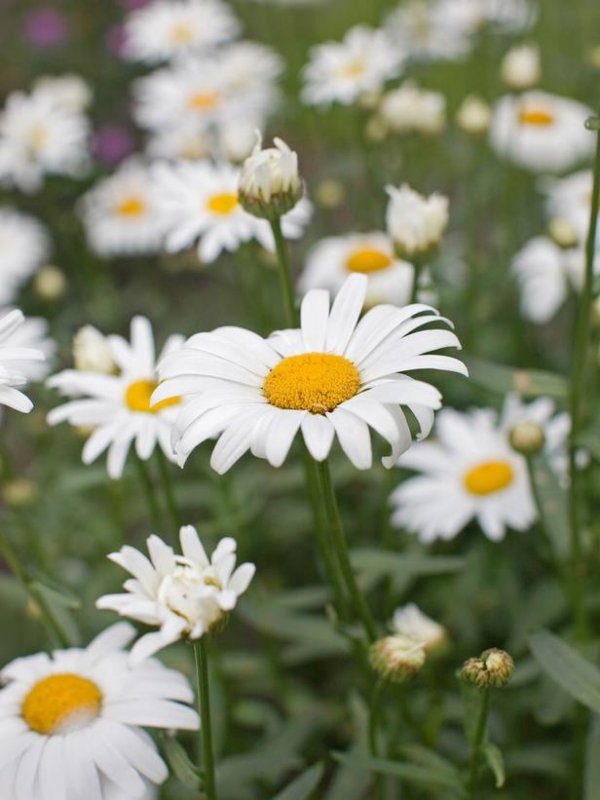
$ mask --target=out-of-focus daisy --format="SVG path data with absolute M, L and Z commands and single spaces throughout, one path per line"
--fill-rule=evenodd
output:
M 237 544 L 234 539 L 228 537 L 221 540 L 209 559 L 194 527 L 187 525 L 180 529 L 181 556 L 177 554 L 157 536 L 153 535 L 146 541 L 150 559 L 131 546 L 125 546 L 108 557 L 134 577 L 124 584 L 127 593 L 103 596 L 96 601 L 98 608 L 111 610 L 147 625 L 160 627 L 160 632 L 146 634 L 135 643 L 131 655 L 134 664 L 181 638 L 198 639 L 218 626 L 226 615 L 233 610 L 240 596 L 246 591 L 255 572 L 254 564 L 244 563 L 235 569 Z
M 21 311 L 15 309 L 3 315 L 0 319 L 0 404 L 25 413 L 30 412 L 33 406 L 32 402 L 19 390 L 27 384 L 29 378 L 39 374 L 37 365 L 45 359 L 44 352 L 38 347 L 23 346 L 31 340 L 31 328 L 24 330 L 26 323 L 25 318 Z
M 587 235 L 590 221 L 593 184 L 593 173 L 589 170 L 583 170 L 561 179 L 549 180 L 544 187 L 546 194 L 546 209 L 548 217 L 552 220 L 563 220 L 573 227 L 580 244 L 584 243 Z
M 8 207 L 1 207 L 0 212 L 0 304 L 6 304 L 13 300 L 19 287 L 41 266 L 49 252 L 49 238 L 45 229 L 37 220 Z
M 157 165 L 154 174 L 157 192 L 157 200 L 166 231 L 166 248 L 173 252 L 190 246 L 198 241 L 198 255 L 203 262 L 213 262 L 223 250 L 234 252 L 242 243 L 255 239 L 267 250 L 274 250 L 273 234 L 267 221 L 253 216 L 244 210 L 239 202 L 238 190 L 240 170 L 230 165 L 207 162 L 183 162 Z M 296 238 L 301 235 L 304 226 L 310 217 L 311 205 L 306 199 L 302 199 L 293 210 L 282 218 L 282 231 L 287 238 Z
M 33 89 L 38 96 L 46 94 L 53 103 L 73 112 L 84 112 L 91 104 L 93 93 L 91 87 L 82 77 L 76 74 L 67 73 L 62 75 L 43 75 L 34 82 Z
M 155 1 L 131 13 L 125 23 L 125 42 L 123 48 L 124 56 L 132 60 L 153 64 L 210 48 L 235 37 L 239 31 L 239 26 L 234 15 L 225 4 L 217 0 L 155 0 Z
M 335 436 L 350 461 L 359 469 L 368 469 L 373 462 L 369 430 L 370 426 L 390 444 L 392 452 L 382 463 L 391 468 L 400 453 L 410 446 L 412 438 L 403 408 L 408 407 L 417 420 L 422 437 L 430 431 L 434 409 L 440 408 L 441 395 L 433 385 L 410 377 L 404 373 L 420 369 L 448 370 L 467 374 L 464 365 L 456 358 L 430 353 L 449 347 L 460 347 L 457 337 L 444 327 L 449 324 L 427 305 L 412 305 L 401 308 L 389 305 L 374 307 L 359 321 L 369 281 L 363 274 L 348 277 L 330 308 L 328 291 L 314 289 L 304 297 L 301 309 L 301 329 L 278 331 L 266 339 L 241 328 L 226 327 L 191 337 L 180 352 L 162 360 L 159 373 L 164 380 L 153 397 L 156 402 L 180 395 L 189 402 L 176 421 L 176 451 L 182 464 L 194 448 L 209 438 L 218 437 L 210 463 L 217 472 L 224 473 L 248 450 L 277 467 L 284 462 L 296 434 L 301 431 L 311 455 L 320 462 L 328 456 Z
M 522 90 L 530 88 L 538 83 L 541 75 L 540 50 L 536 43 L 526 43 L 511 48 L 504 57 L 501 64 L 501 77 L 505 84 L 514 90 Z
M 35 317 L 25 317 L 21 322 L 4 340 L 3 345 L 15 348 L 25 348 L 29 351 L 41 352 L 42 358 L 36 356 L 33 360 L 28 355 L 22 359 L 16 359 L 11 363 L 11 367 L 24 376 L 28 381 L 42 381 L 48 374 L 51 367 L 51 361 L 56 351 L 56 344 L 49 334 L 49 325 L 46 319 Z M 9 314 L 12 309 L 0 309 L 0 319 Z
M 302 93 L 303 100 L 308 104 L 326 105 L 336 102 L 347 105 L 351 104 L 364 93 L 381 90 L 386 81 L 399 75 L 402 67 L 401 49 L 391 43 L 384 32 L 363 26 L 356 26 L 348 31 L 341 42 L 329 42 L 311 47 L 309 63 L 304 68 L 304 79 L 305 83 Z
M 399 189 L 392 186 L 385 187 L 389 197 L 386 213 L 386 227 L 394 245 L 395 251 L 410 260 L 427 257 L 438 247 L 448 222 L 448 197 L 435 193 L 427 197 L 420 194 L 404 183 Z
M 137 159 L 132 159 L 123 163 L 114 174 L 98 183 L 82 198 L 81 209 L 89 246 L 102 257 L 156 253 L 160 248 L 162 237 L 161 217 L 157 211 L 154 193 L 154 186 L 147 166 Z
M 453 12 L 450 4 L 443 2 L 432 2 L 428 0 L 411 0 L 403 3 L 388 16 L 384 27 L 393 45 L 410 58 L 438 60 L 442 59 L 455 60 L 466 55 L 471 48 L 472 27 L 468 18 L 463 14 L 456 13 L 456 4 Z
M 478 136 L 487 133 L 491 122 L 491 111 L 490 107 L 486 101 L 479 97 L 474 95 L 468 95 L 461 104 L 456 115 L 456 121 L 460 129 L 469 135 Z
M 410 603 L 396 609 L 393 616 L 392 626 L 395 633 L 407 636 L 422 644 L 426 651 L 436 650 L 447 639 L 447 632 L 444 627 L 422 612 L 416 604 Z
M 395 305 L 403 305 L 410 301 L 414 272 L 412 265 L 397 258 L 394 253 L 392 242 L 386 234 L 378 232 L 363 234 L 351 234 L 335 237 L 328 237 L 317 243 L 309 254 L 304 270 L 299 280 L 300 291 L 304 293 L 312 289 L 326 289 L 336 293 L 340 289 L 348 275 L 354 273 L 361 273 L 367 276 L 368 282 L 366 296 L 366 304 L 370 306 L 380 303 L 389 303 Z
M 521 297 L 521 309 L 525 317 L 538 324 L 546 323 L 553 317 L 566 300 L 572 290 L 579 292 L 582 286 L 585 270 L 585 251 L 580 247 L 562 248 L 548 237 L 540 236 L 529 241 L 514 258 L 511 268 L 518 280 Z M 594 266 L 594 274 L 600 274 L 600 256 L 596 256 Z
M 588 107 L 574 100 L 538 91 L 532 91 L 516 96 L 505 96 L 495 104 L 490 131 L 490 141 L 495 151 L 501 156 L 524 168 L 537 172 L 562 172 L 591 157 L 594 150 L 595 140 L 592 132 L 585 127 L 585 121 L 594 114 Z
M 57 800 L 121 800 L 148 797 L 148 784 L 161 784 L 168 778 L 168 770 L 151 738 L 142 728 L 195 730 L 199 727 L 198 715 L 187 704 L 193 700 L 193 693 L 185 677 L 152 658 L 133 667 L 125 648 L 135 636 L 135 630 L 128 623 L 118 623 L 100 634 L 87 647 L 54 651 L 51 656 L 43 653 L 16 659 L 1 670 L 0 679 L 6 685 L 0 692 L 0 767 L 5 798 L 37 798 L 47 796 Z
M 91 325 L 86 325 L 79 329 L 73 338 L 73 359 L 75 370 L 110 374 L 118 372 L 118 368 L 114 360 L 110 344 L 109 338 L 102 334 L 98 329 Z
M 75 426 L 92 427 L 93 431 L 84 446 L 82 456 L 84 464 L 89 464 L 108 448 L 107 469 L 110 477 L 116 479 L 121 476 L 130 447 L 134 443 L 137 456 L 146 461 L 158 445 L 169 459 L 173 460 L 174 456 L 171 441 L 172 426 L 180 400 L 176 397 L 164 402 L 151 402 L 151 396 L 157 385 L 154 339 L 150 323 L 146 318 L 137 316 L 131 322 L 131 343 L 119 336 L 107 337 L 112 357 L 120 372 L 116 374 L 102 374 L 94 371 L 66 370 L 48 378 L 48 385 L 59 390 L 62 395 L 72 399 L 48 413 L 48 424 L 53 425 L 66 421 Z M 161 359 L 183 345 L 183 337 L 176 335 L 168 339 L 160 355 Z
M 409 133 L 414 132 L 429 135 L 439 134 L 444 129 L 446 114 L 446 100 L 443 94 L 422 89 L 412 82 L 408 81 L 398 88 L 386 93 L 383 97 L 378 108 L 377 115 L 388 130 L 394 133 Z
M 87 119 L 80 111 L 71 109 L 57 98 L 54 94 L 41 89 L 28 95 L 20 92 L 10 94 L 0 115 L 0 181 L 15 186 L 26 192 L 37 192 L 41 186 L 45 174 L 77 175 L 87 162 L 89 125 Z

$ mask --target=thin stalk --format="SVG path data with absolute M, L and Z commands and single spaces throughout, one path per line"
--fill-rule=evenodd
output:
M 217 800 L 214 753 L 211 720 L 208 662 L 208 651 L 205 635 L 194 646 L 197 689 L 197 699 L 198 709 L 201 721 L 200 736 L 200 744 L 202 755 L 203 787 L 201 787 L 205 794 L 207 800 Z
M 571 426 L 569 441 L 569 512 L 571 553 L 570 574 L 571 594 L 576 628 L 579 638 L 585 638 L 587 627 L 585 604 L 585 586 L 582 559 L 581 532 L 582 527 L 579 504 L 579 477 L 576 462 L 576 456 L 582 425 L 582 412 L 586 366 L 588 358 L 591 327 L 591 311 L 593 299 L 594 259 L 595 254 L 598 218 L 600 206 L 600 129 L 597 134 L 597 141 L 593 175 L 590 222 L 586 244 L 586 259 L 585 278 L 580 300 L 576 323 L 573 347 L 574 357 L 570 384 L 569 407 Z
M 481 695 L 481 703 L 479 715 L 472 748 L 469 772 L 466 785 L 465 800 L 475 800 L 477 790 L 478 776 L 486 730 L 490 703 L 491 690 L 489 687 L 482 690 Z
M 377 736 L 379 725 L 382 698 L 384 687 L 384 683 L 381 679 L 374 687 L 370 708 L 368 733 L 370 754 L 372 758 L 378 758 L 378 747 Z M 375 779 L 375 787 L 374 800 L 381 800 L 383 793 L 383 775 L 377 775 Z
M 168 462 L 162 450 L 157 446 L 157 458 L 165 500 L 169 515 L 171 517 L 174 533 L 175 538 L 181 525 L 181 517 L 175 497 L 172 478 Z
M 555 569 L 559 579 L 564 580 L 565 576 L 560 560 L 556 557 L 552 541 L 548 531 L 548 524 L 544 507 L 541 498 L 539 488 L 537 483 L 533 456 L 525 456 L 532 494 L 537 511 L 540 526 L 548 552 L 549 558 Z
M 157 499 L 151 476 L 148 467 L 146 463 L 136 455 L 134 459 L 136 463 L 141 484 L 142 484 L 153 525 L 159 530 L 162 526 L 162 520 L 160 508 Z
M 316 473 L 318 477 L 321 497 L 323 503 L 324 515 L 327 522 L 328 530 L 347 591 L 351 598 L 356 612 L 362 623 L 368 641 L 373 642 L 377 637 L 376 627 L 368 605 L 356 581 L 350 559 L 345 535 L 327 461 L 316 464 Z
M 297 326 L 297 320 L 295 308 L 294 297 L 289 260 L 286 242 L 283 236 L 280 219 L 279 217 L 274 217 L 270 222 L 275 241 L 278 268 L 284 304 L 286 320 L 287 326 L 293 328 Z

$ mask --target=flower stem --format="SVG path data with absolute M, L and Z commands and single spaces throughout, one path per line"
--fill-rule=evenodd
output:
M 316 462 L 316 473 L 319 483 L 321 503 L 323 503 L 324 515 L 333 547 L 346 588 L 352 600 L 355 610 L 363 625 L 368 641 L 373 642 L 377 637 L 376 627 L 369 608 L 356 581 L 350 560 L 346 540 L 327 461 Z
M 162 525 L 160 508 L 158 503 L 150 473 L 147 464 L 136 455 L 135 460 L 140 478 L 141 483 L 143 487 L 148 507 L 153 524 L 159 531 Z
M 369 741 L 369 750 L 372 758 L 378 758 L 378 748 L 377 737 L 383 692 L 385 683 L 381 680 L 377 682 L 374 688 L 370 706 L 368 735 Z M 383 793 L 383 776 L 377 775 L 375 779 L 375 785 L 374 800 L 380 800 Z
M 475 800 L 477 787 L 479 769 L 487 725 L 487 721 L 489 712 L 491 690 L 488 686 L 481 691 L 481 702 L 478 720 L 472 747 L 470 764 L 465 793 L 465 800 Z
M 181 525 L 181 519 L 175 496 L 172 478 L 168 462 L 162 450 L 157 447 L 157 457 L 163 490 L 168 511 L 171 518 L 174 531 L 175 538 Z
M 283 235 L 281 227 L 281 222 L 279 217 L 275 217 L 270 220 L 271 228 L 274 236 L 279 274 L 285 311 L 286 323 L 291 328 L 296 327 L 297 323 L 290 266 L 286 242 Z
M 600 197 L 600 131 L 598 131 L 593 176 L 590 222 L 586 244 L 586 258 L 585 277 L 577 316 L 573 347 L 574 357 L 570 384 L 569 407 L 571 426 L 569 441 L 569 511 L 571 552 L 570 577 L 573 611 L 577 633 L 580 638 L 585 638 L 587 627 L 585 599 L 584 566 L 582 562 L 581 533 L 581 521 L 579 503 L 579 479 L 576 461 L 578 442 L 582 426 L 582 413 L 585 371 L 589 349 L 591 326 L 591 312 L 593 297 L 594 262 Z
M 200 745 L 202 753 L 203 783 L 202 788 L 206 796 L 206 800 L 217 800 L 215 769 L 211 721 L 210 696 L 208 665 L 208 651 L 205 635 L 198 642 L 194 643 L 194 650 L 196 673 L 198 710 L 201 718 L 200 739 Z

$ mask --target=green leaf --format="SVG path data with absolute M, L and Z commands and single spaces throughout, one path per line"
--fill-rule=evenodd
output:
M 457 790 L 461 788 L 461 782 L 457 772 L 451 774 L 444 768 L 437 766 L 416 764 L 355 755 L 349 756 L 339 753 L 334 753 L 333 757 L 339 762 L 358 771 L 367 771 L 392 777 L 401 778 L 409 782 L 430 788 L 444 788 Z
M 556 556 L 562 560 L 569 553 L 569 530 L 566 492 L 559 483 L 554 472 L 550 468 L 544 457 L 531 458 L 531 468 L 543 515 L 543 524 L 550 540 Z
M 323 764 L 317 764 L 304 772 L 275 797 L 274 800 L 307 800 L 318 786 L 323 774 Z
M 202 773 L 192 762 L 184 748 L 174 737 L 163 734 L 160 737 L 165 757 L 173 773 L 183 785 L 192 790 L 196 791 L 199 789 Z
M 416 554 L 402 554 L 367 548 L 361 548 L 352 550 L 351 555 L 352 563 L 358 570 L 375 573 L 379 575 L 391 575 L 395 577 L 410 578 L 456 572 L 463 569 L 466 562 L 464 558 L 449 556 L 433 556 Z
M 594 716 L 591 721 L 587 741 L 586 749 L 585 766 L 584 789 L 583 800 L 596 800 L 600 795 L 600 760 L 597 755 L 600 751 L 600 717 Z
M 568 384 L 565 378 L 557 374 L 540 370 L 522 369 L 509 366 L 499 365 L 474 357 L 466 357 L 465 361 L 469 369 L 471 382 L 484 388 L 503 395 L 514 390 L 524 397 L 533 397 L 541 395 L 545 395 L 557 398 L 566 398 L 568 391 Z
M 542 669 L 571 696 L 596 713 L 600 713 L 600 671 L 590 662 L 585 659 L 571 647 L 558 637 L 546 631 L 542 631 L 531 636 L 529 641 L 532 652 Z
M 484 748 L 484 752 L 487 762 L 495 777 L 495 788 L 502 788 L 505 784 L 506 779 L 504 762 L 502 754 L 499 748 L 495 745 L 491 743 L 487 743 Z

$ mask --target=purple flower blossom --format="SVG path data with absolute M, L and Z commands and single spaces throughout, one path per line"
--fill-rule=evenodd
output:
M 95 132 L 93 140 L 93 152 L 100 162 L 107 166 L 111 167 L 115 165 L 135 150 L 135 140 L 132 132 L 128 129 L 120 125 L 112 123 L 106 123 L 99 126 Z
M 26 17 L 24 23 L 24 37 L 33 45 L 40 48 L 55 48 L 65 43 L 69 35 L 68 21 L 63 13 L 50 7 L 43 7 L 30 12 Z

